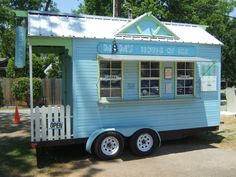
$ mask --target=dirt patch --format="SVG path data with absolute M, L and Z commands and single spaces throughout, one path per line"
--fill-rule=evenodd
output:
M 234 116 L 222 116 L 221 119 L 219 131 L 209 132 L 205 135 L 201 136 L 196 136 L 196 142 L 198 142 L 211 145 L 211 146 L 223 149 L 232 149 L 236 150 L 236 117 Z
M 222 116 L 221 121 L 220 130 L 217 132 L 215 132 L 216 134 L 221 136 L 224 137 L 221 143 L 212 144 L 215 146 L 220 148 L 235 149 L 236 151 L 236 117 L 234 116 Z

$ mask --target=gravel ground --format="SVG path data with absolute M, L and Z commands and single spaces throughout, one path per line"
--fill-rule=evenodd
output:
M 139 158 L 130 154 L 128 147 L 121 158 L 113 161 L 101 161 L 94 156 L 85 152 L 83 146 L 68 146 L 64 147 L 50 148 L 45 151 L 45 166 L 41 169 L 36 169 L 35 150 L 30 149 L 29 124 L 29 109 L 24 110 L 19 110 L 21 117 L 21 125 L 13 125 L 12 120 L 14 116 L 14 110 L 0 110 L 0 176 L 80 176 L 87 177 L 91 176 L 106 177 L 112 176 L 113 177 L 147 177 L 158 176 L 197 177 L 201 176 L 212 177 L 231 177 L 236 176 L 236 118 L 233 116 L 222 117 L 221 123 L 221 128 L 218 132 L 210 133 L 206 135 L 196 136 L 174 141 L 164 142 L 161 148 L 156 150 L 151 157 L 143 158 Z

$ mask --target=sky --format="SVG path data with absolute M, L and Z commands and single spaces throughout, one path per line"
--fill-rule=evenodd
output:
M 52 0 L 57 3 L 57 6 L 61 13 L 62 12 L 67 13 L 72 13 L 70 12 L 74 9 L 78 9 L 79 4 L 82 3 L 83 3 L 84 0 Z
M 84 2 L 84 0 L 54 0 L 55 3 L 56 1 L 59 10 L 61 11 L 59 12 L 70 13 L 72 13 L 70 12 L 74 9 L 77 9 L 79 5 L 79 4 Z M 232 16 L 236 17 L 236 7 L 233 12 L 230 13 L 230 16 Z
M 236 17 L 236 8 L 234 8 L 234 11 L 230 13 L 230 15 Z

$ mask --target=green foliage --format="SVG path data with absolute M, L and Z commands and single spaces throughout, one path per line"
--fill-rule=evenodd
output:
M 132 14 L 133 18 L 135 18 L 147 12 L 149 12 L 151 11 L 153 15 L 157 17 L 161 20 L 165 13 L 165 7 L 163 3 L 164 3 L 163 1 L 149 0 L 142 0 L 144 1 L 138 0 L 139 1 L 133 0 L 129 0 L 131 1 L 125 1 L 121 7 L 122 7 L 121 12 L 123 17 L 127 17 L 128 15 L 128 11 L 129 9 L 132 10 Z
M 0 52 L 0 56 L 4 57 L 5 58 L 10 58 L 14 57 L 15 49 L 15 42 L 14 44 L 15 38 L 15 30 L 10 28 L 6 29 L 5 29 L 3 33 L 2 32 L 2 36 L 0 33 L 0 37 L 2 40 L 1 48 Z
M 112 16 L 112 0 L 102 0 L 104 1 L 98 0 L 85 0 L 84 3 L 84 5 L 80 4 L 78 10 L 74 10 L 74 13 L 85 13 L 93 15 L 99 15 L 108 16 Z
M 52 1 L 46 0 L 0 0 L 0 50 L 0 57 L 6 57 L 11 58 L 14 56 L 15 38 L 15 27 L 18 25 L 22 24 L 22 19 L 18 18 L 19 19 L 15 18 L 15 14 L 12 10 L 43 10 L 47 3 L 49 5 L 48 7 L 49 11 L 59 11 L 56 7 L 56 3 Z
M 74 9 L 72 12 L 75 14 L 86 14 L 86 12 L 85 5 L 81 3 L 80 2 L 78 9 Z
M 12 58 L 11 57 L 8 61 L 6 72 L 6 77 L 9 78 L 14 78 L 15 76 L 15 68 L 14 59 Z
M 22 68 L 16 68 L 15 66 L 15 62 L 14 58 L 10 58 L 8 62 L 7 68 L 6 71 L 6 77 L 9 78 L 25 77 L 28 77 L 29 75 L 29 68 L 28 63 L 29 63 L 27 59 L 26 64 L 26 66 Z M 36 60 L 35 64 L 37 64 L 36 56 L 33 55 L 33 64 L 35 59 Z M 34 77 L 38 77 L 37 75 L 38 71 L 37 70 L 35 71 L 36 73 Z
M 52 64 L 52 67 L 48 72 L 47 78 L 60 78 L 61 76 L 61 62 L 58 56 L 57 56 L 53 54 L 46 55 L 42 57 L 38 57 L 38 56 L 34 54 L 32 55 L 33 73 L 33 77 L 45 78 L 46 76 L 44 72 L 48 65 Z M 23 68 L 17 68 L 15 67 L 14 58 L 11 58 L 9 59 L 6 71 L 6 75 L 8 78 L 27 77 L 29 76 L 29 63 L 28 58 L 27 56 L 26 66 Z
M 168 9 L 168 10 L 165 16 L 164 15 L 164 20 L 171 21 L 189 23 L 194 23 L 199 24 L 206 25 L 210 26 L 207 29 L 210 33 L 214 35 L 219 39 L 221 40 L 222 35 L 226 32 L 226 28 L 229 17 L 226 15 L 229 14 L 233 9 L 234 5 L 231 1 L 225 0 L 200 0 L 192 1 L 190 4 L 189 0 L 185 0 L 181 1 L 174 0 L 172 1 L 166 1 Z
M 12 90 L 11 88 L 12 93 L 18 101 L 23 99 L 28 103 L 26 104 L 30 105 L 30 93 L 29 82 L 29 78 L 23 77 L 19 78 L 14 79 L 12 86 Z M 42 83 L 41 79 L 39 78 L 33 78 L 33 92 L 34 102 L 37 102 L 41 95 Z
M 44 61 L 43 59 L 39 57 L 34 54 L 32 56 L 32 61 L 33 69 L 32 67 L 33 71 L 33 77 L 45 78 L 43 77 L 45 77 L 44 70 Z M 29 63 L 27 60 L 27 66 L 28 68 L 28 63 Z
M 3 92 L 1 82 L 0 83 L 0 107 L 4 106 L 4 105 L 3 98 L 4 100 L 3 96 Z
M 223 36 L 224 42 L 225 45 L 224 45 L 222 53 L 223 54 L 222 67 L 222 77 L 227 80 L 230 81 L 234 82 L 235 85 L 236 83 L 236 73 L 235 75 L 236 67 L 236 46 L 235 48 L 236 40 L 236 19 L 232 20 L 231 20 L 226 30 L 227 30 L 227 33 Z
M 45 66 L 49 66 L 51 63 L 51 67 L 47 72 L 47 78 L 58 78 L 62 77 L 61 68 L 61 61 L 59 57 L 55 55 L 51 54 L 52 55 L 47 55 L 45 58 L 44 64 Z M 45 67 L 44 69 L 46 69 Z

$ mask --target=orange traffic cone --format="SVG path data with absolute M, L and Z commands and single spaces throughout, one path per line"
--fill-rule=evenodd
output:
M 32 149 L 36 149 L 36 144 L 32 143 L 31 146 Z
M 20 116 L 18 110 L 18 106 L 16 105 L 14 119 L 14 124 L 19 124 L 20 122 Z

